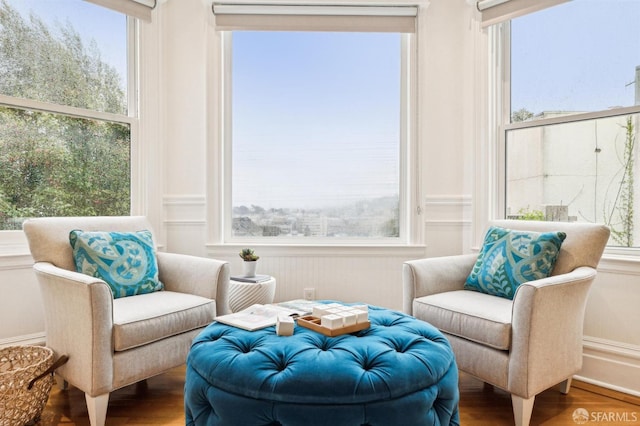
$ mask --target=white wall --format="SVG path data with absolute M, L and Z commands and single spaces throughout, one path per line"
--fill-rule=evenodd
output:
M 478 235 L 482 220 L 486 219 L 487 192 L 479 189 L 492 187 L 490 180 L 496 162 L 479 129 L 486 113 L 483 61 L 485 57 L 484 38 L 473 18 L 475 11 L 465 0 L 432 0 L 429 5 L 423 0 L 419 24 L 419 56 L 421 72 L 419 84 L 419 144 L 421 224 L 424 228 L 425 245 L 400 249 L 312 248 L 261 247 L 261 271 L 275 276 L 278 281 L 277 300 L 301 297 L 303 287 L 315 287 L 318 297 L 366 302 L 399 309 L 401 305 L 401 265 L 407 259 L 469 252 L 477 242 L 470 235 Z M 143 27 L 143 107 L 140 133 L 144 140 L 140 161 L 144 186 L 137 189 L 143 201 L 135 208 L 151 217 L 163 248 L 170 251 L 215 257 L 230 261 L 234 272 L 241 271 L 236 247 L 222 247 L 211 238 L 220 220 L 213 195 L 217 190 L 207 183 L 216 182 L 217 170 L 211 170 L 212 135 L 216 130 L 216 110 L 207 97 L 218 88 L 208 76 L 216 65 L 212 54 L 216 37 L 212 32 L 209 0 L 167 0 L 160 3 L 154 12 L 154 24 Z M 591 295 L 586 317 L 585 364 L 581 378 L 630 392 L 640 393 L 637 381 L 640 358 L 640 337 L 635 326 L 640 320 L 639 264 L 606 259 Z M 0 345 L 42 341 L 44 333 L 40 297 L 23 241 L 9 250 L 0 252 Z

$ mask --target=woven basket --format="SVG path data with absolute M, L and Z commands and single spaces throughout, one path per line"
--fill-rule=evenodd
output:
M 12 346 L 0 349 L 0 426 L 21 426 L 38 421 L 48 399 L 53 382 L 52 367 L 54 363 L 54 352 L 49 348 L 37 346 Z

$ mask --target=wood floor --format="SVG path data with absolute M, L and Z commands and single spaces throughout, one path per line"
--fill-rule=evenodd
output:
M 184 425 L 185 420 L 183 406 L 184 366 L 136 385 L 129 386 L 111 394 L 107 417 L 107 426 L 126 425 Z M 640 401 L 636 398 L 613 393 L 614 398 L 605 396 L 592 392 L 589 385 L 577 383 L 566 396 L 555 389 L 547 390 L 536 398 L 531 425 L 576 426 L 572 416 L 575 410 L 579 408 L 586 409 L 592 417 L 586 426 L 599 425 L 615 426 L 624 425 L 640 425 Z M 467 375 L 462 374 L 460 380 L 460 415 L 461 425 L 498 426 L 513 424 L 510 396 L 505 392 L 485 386 L 477 380 Z M 55 384 L 39 425 L 69 425 L 88 426 L 89 422 L 83 393 L 74 388 L 62 392 Z M 638 420 L 626 422 L 622 419 L 634 420 Z

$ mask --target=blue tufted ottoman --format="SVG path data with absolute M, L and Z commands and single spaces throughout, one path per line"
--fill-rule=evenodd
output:
M 214 322 L 195 339 L 187 360 L 185 392 L 186 425 L 211 426 L 215 425 L 356 426 L 458 425 L 458 373 L 453 353 L 446 338 L 431 325 L 399 312 L 373 307 L 369 307 L 370 328 L 353 334 L 329 337 L 299 326 L 292 337 L 277 336 L 273 327 L 251 332 Z

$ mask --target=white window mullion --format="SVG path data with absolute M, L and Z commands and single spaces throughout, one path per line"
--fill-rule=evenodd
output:
M 232 240 L 232 225 L 233 221 L 232 204 L 232 172 L 231 168 L 232 160 L 232 69 L 232 32 L 222 32 L 221 39 L 223 60 L 221 62 L 221 75 L 223 88 L 222 103 L 220 110 L 222 127 L 222 143 L 223 163 L 220 165 L 223 172 L 223 203 L 222 222 L 223 230 L 222 234 L 226 242 Z
M 88 119 L 93 119 L 118 123 L 132 124 L 133 117 L 117 114 L 92 110 L 45 102 L 20 98 L 16 98 L 0 94 L 0 105 L 15 108 L 65 115 L 70 117 L 74 117 Z
M 566 2 L 571 0 L 538 0 L 534 1 L 530 0 L 479 0 L 477 3 L 478 10 L 482 12 L 482 26 L 485 27 L 503 22 L 531 13 Z

